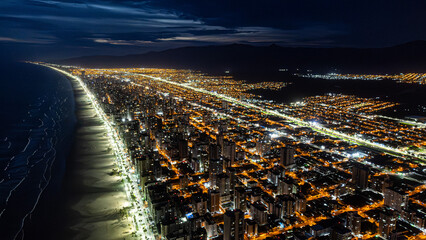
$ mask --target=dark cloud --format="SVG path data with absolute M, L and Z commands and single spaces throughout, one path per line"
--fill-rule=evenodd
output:
M 381 47 L 419 39 L 426 39 L 426 32 L 423 28 L 426 24 L 426 1 L 414 0 L 407 1 L 401 0 L 365 0 L 357 1 L 327 0 L 322 1 L 314 0 L 293 1 L 283 0 L 264 0 L 260 1 L 248 0 L 217 0 L 213 1 L 195 0 L 145 0 L 141 1 L 103 0 L 82 0 L 78 1 L 64 0 L 2 0 L 0 4 L 0 51 L 9 52 L 8 57 L 22 58 L 27 57 L 61 57 L 96 54 L 128 54 L 191 45 L 220 44 L 233 43 L 268 44 L 273 43 L 292 46 L 327 46 Z

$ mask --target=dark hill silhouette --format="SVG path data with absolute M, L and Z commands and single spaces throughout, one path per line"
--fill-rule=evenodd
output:
M 426 72 L 426 41 L 415 41 L 395 46 L 383 48 L 315 48 L 293 47 L 282 47 L 274 44 L 269 46 L 256 46 L 241 44 L 235 44 L 215 46 L 185 47 L 156 52 L 122 56 L 88 56 L 55 61 L 56 63 L 88 67 L 150 67 L 173 68 L 184 68 L 195 69 L 215 73 L 222 73 L 227 70 L 236 73 L 248 74 L 253 73 L 257 74 L 277 72 L 279 68 L 287 68 L 291 71 L 311 69 L 312 71 L 321 73 L 335 71 L 346 73 L 388 73 L 411 72 Z

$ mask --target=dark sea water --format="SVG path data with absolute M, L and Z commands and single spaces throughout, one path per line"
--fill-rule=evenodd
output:
M 54 71 L 44 67 L 23 63 L 2 63 L 0 69 L 2 74 L 0 78 L 0 239 L 41 239 L 44 234 L 56 228 L 54 222 L 58 217 L 56 212 L 60 208 L 62 185 L 66 167 L 66 159 L 71 148 L 75 124 L 73 91 L 70 82 L 65 77 Z

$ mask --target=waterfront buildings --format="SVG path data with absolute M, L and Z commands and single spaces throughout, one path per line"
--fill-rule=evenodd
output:
M 243 91 L 253 87 L 226 77 L 213 78 L 193 71 L 161 69 L 94 69 L 62 68 L 76 76 L 85 76 L 82 80 L 99 104 L 124 147 L 126 167 L 120 170 L 123 175 L 135 180 L 137 195 L 129 195 L 151 224 L 151 231 L 160 239 L 238 239 L 249 238 L 264 239 L 269 237 L 303 239 L 314 237 L 329 239 L 371 238 L 375 236 L 386 238 L 405 235 L 413 237 L 424 236 L 426 174 L 423 165 L 424 153 L 410 149 L 404 144 L 410 144 L 421 150 L 424 146 L 425 129 L 418 125 L 411 126 L 371 114 L 385 108 L 390 108 L 396 104 L 342 95 L 311 96 L 302 102 L 286 105 L 260 99 Z

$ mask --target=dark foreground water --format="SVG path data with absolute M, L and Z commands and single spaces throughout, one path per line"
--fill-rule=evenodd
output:
M 0 239 L 40 239 L 47 233 L 55 228 L 56 212 L 60 208 L 62 185 L 66 164 L 66 159 L 69 154 L 72 142 L 75 124 L 73 91 L 70 82 L 62 75 L 52 70 L 43 67 L 22 63 L 15 63 L 11 64 L 1 64 L 0 69 L 2 74 L 0 80 Z

